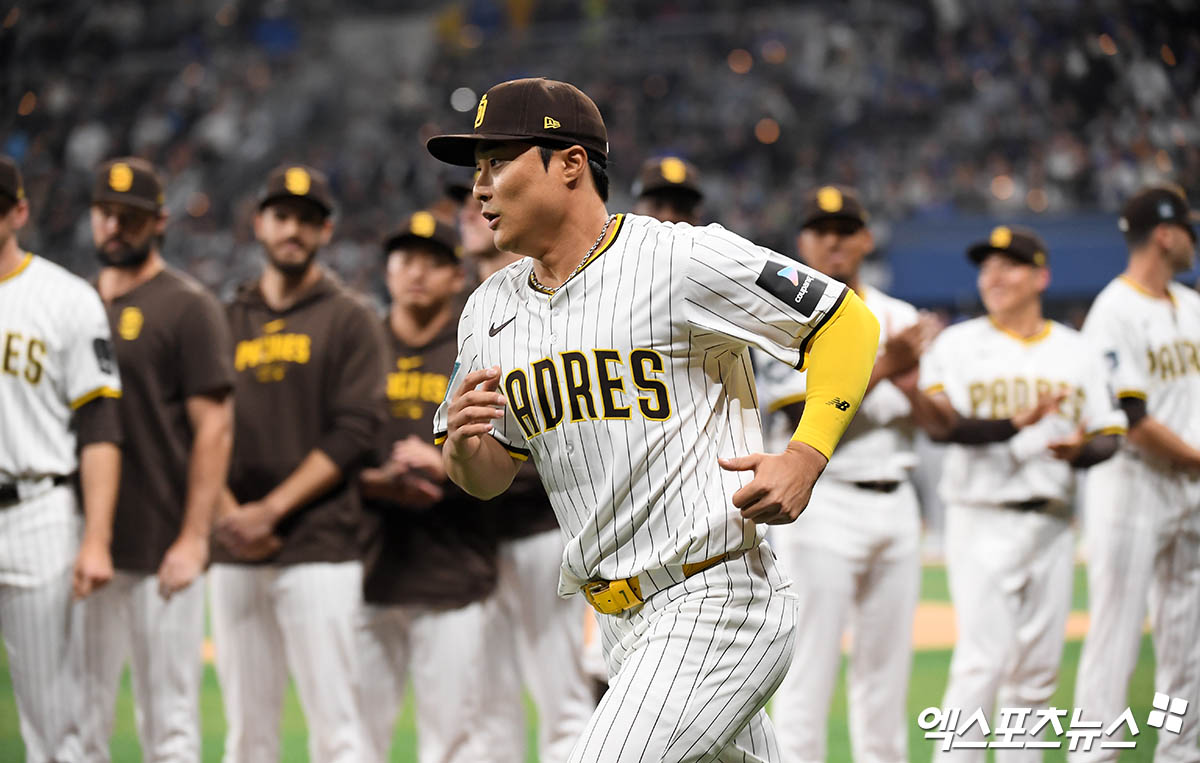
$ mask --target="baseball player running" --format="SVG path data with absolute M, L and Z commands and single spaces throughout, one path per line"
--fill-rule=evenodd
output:
M 504 662 L 493 654 L 495 634 L 488 626 L 485 601 L 495 588 L 497 572 L 495 518 L 483 504 L 447 482 L 439 448 L 432 444 L 432 416 L 445 395 L 456 352 L 455 331 L 465 277 L 459 238 L 452 224 L 420 210 L 385 238 L 386 280 L 392 303 L 384 328 L 392 343 L 387 377 L 388 417 L 383 432 L 381 465 L 363 470 L 360 477 L 367 514 L 360 535 L 364 552 L 364 611 L 359 631 L 362 704 L 374 761 L 388 761 L 396 718 L 410 675 L 416 696 L 419 757 L 423 763 L 470 762 L 505 759 L 490 747 L 484 731 L 491 716 L 502 708 L 490 706 L 484 688 L 494 664 Z
M 523 462 L 508 490 L 488 504 L 488 512 L 505 519 L 490 524 L 496 529 L 499 544 L 497 586 L 487 608 L 490 648 L 496 656 L 483 686 L 493 710 L 487 724 L 493 760 L 525 760 L 526 732 L 525 708 L 520 696 L 523 684 L 537 707 L 538 758 L 543 763 L 564 763 L 596 706 L 592 679 L 585 663 L 585 627 L 592 610 L 579 597 L 562 598 L 557 595 L 558 572 L 561 566 L 564 541 L 547 494 L 532 463 Z M 458 216 L 465 257 L 475 264 L 476 284 L 500 270 L 523 256 L 497 250 L 478 198 L 465 197 Z
M 115 337 L 116 358 L 124 386 L 120 409 L 125 438 L 122 450 L 126 479 L 121 480 L 111 548 L 116 571 L 113 581 L 84 604 L 84 706 L 82 722 L 86 760 L 107 762 L 120 674 L 127 657 L 131 657 L 138 731 L 145 761 L 198 761 L 200 757 L 199 699 L 204 631 L 204 572 L 217 500 L 225 483 L 232 444 L 232 352 L 228 328 L 219 302 L 193 279 L 166 265 L 159 250 L 167 221 L 162 183 L 150 164 L 135 157 L 106 162 L 96 173 L 90 216 L 93 238 L 102 267 L 97 282 Z
M 375 447 L 383 420 L 384 346 L 376 315 L 314 261 L 318 251 L 333 235 L 333 200 L 325 176 L 310 168 L 293 164 L 270 172 L 254 227 L 267 255 L 262 277 L 243 285 L 227 311 L 235 344 L 235 440 L 229 487 L 218 523 L 210 580 L 216 660 L 229 725 L 225 762 L 278 760 L 278 725 L 290 668 L 307 720 L 312 761 L 360 763 L 368 758 L 357 694 L 358 658 L 356 631 L 361 603 L 362 569 L 357 536 L 362 513 L 355 472 Z
M 677 157 L 669 156 L 660 158 L 653 158 L 644 162 L 632 189 L 635 200 L 634 213 L 652 217 L 664 222 L 684 222 L 694 226 L 700 223 L 699 210 L 703 197 L 698 169 L 692 164 Z
M 958 634 L 942 707 L 961 711 L 956 739 L 979 741 L 984 737 L 979 724 L 968 726 L 970 717 L 980 712 L 989 723 L 996 705 L 1033 710 L 1048 703 L 1056 684 L 1072 588 L 1073 544 L 1070 521 L 1074 469 L 1094 465 L 1114 454 L 1126 421 L 1112 400 L 1102 357 L 1077 331 L 1043 318 L 1040 296 L 1049 282 L 1048 248 L 1033 231 L 1002 226 L 968 249 L 967 256 L 979 268 L 978 287 L 988 315 L 947 328 L 920 360 L 919 386 L 896 379 L 909 394 L 914 419 L 940 441 L 949 442 L 940 490 L 946 506 L 945 553 Z M 937 749 L 937 758 L 984 761 L 986 749 Z M 997 760 L 1041 760 L 1041 749 L 997 749 Z M 1032 726 L 1032 714 L 1018 721 Z
M 523 79 L 495 85 L 480 101 L 473 134 L 436 136 L 426 144 L 435 158 L 480 169 L 474 188 L 498 248 L 528 256 L 493 275 L 471 297 L 460 322 L 458 368 L 434 422 L 445 438 L 444 459 L 449 477 L 477 497 L 491 498 L 508 488 L 522 460 L 533 457 L 567 540 L 560 579 L 560 594 L 582 593 L 599 612 L 612 683 L 569 758 L 574 762 L 641 761 L 779 760 L 773 732 L 763 707 L 789 665 L 796 617 L 795 597 L 763 538 L 761 524 L 791 522 L 807 504 L 811 487 L 861 400 L 875 355 L 879 325 L 858 298 L 834 281 L 715 226 L 700 228 L 607 212 L 607 133 L 596 105 L 573 85 L 544 79 Z M 783 454 L 763 454 L 748 347 L 752 342 L 799 369 L 809 357 L 809 404 L 794 440 Z
M 1189 702 L 1178 733 L 1159 730 L 1155 761 L 1200 761 L 1197 740 L 1200 731 L 1200 520 L 1200 295 L 1172 280 L 1175 275 L 1194 267 L 1196 235 L 1186 200 L 1175 188 L 1146 188 L 1126 202 L 1119 221 L 1130 252 L 1128 268 L 1098 295 L 1083 326 L 1084 334 L 1102 348 L 1113 370 L 1116 395 L 1129 420 L 1129 435 L 1115 458 L 1090 472 L 1085 490 L 1090 624 L 1079 667 L 1074 701 L 1088 719 L 1112 723 L 1126 707 L 1128 683 L 1137 660 L 1148 600 L 1154 638 L 1156 691 Z M 1113 751 L 1094 749 L 1071 759 L 1116 760 Z
M 93 287 L 55 264 L 21 249 L 16 235 L 30 217 L 19 168 L 8 157 L 0 156 L 0 611 L 0 631 L 3 635 L 27 762 L 78 762 L 83 756 L 78 735 L 80 648 L 78 616 L 70 600 L 96 591 L 112 577 L 110 541 L 119 480 L 121 431 L 116 403 L 122 391 L 103 306 Z M 72 476 L 78 470 L 85 518 L 81 524 Z
M 848 674 L 851 740 L 855 761 L 906 761 L 908 736 L 907 690 L 911 661 L 912 620 L 918 598 L 920 521 L 918 501 L 907 472 L 916 464 L 910 406 L 888 378 L 910 370 L 939 327 L 935 319 L 919 317 L 916 308 L 861 282 L 859 268 L 874 246 L 866 211 L 854 191 L 827 185 L 807 194 L 797 246 L 801 260 L 820 272 L 843 281 L 860 296 L 879 321 L 881 348 L 863 404 L 814 490 L 809 507 L 796 523 L 772 531 L 772 541 L 798 596 L 803 616 L 797 626 L 793 665 L 773 699 L 772 712 L 783 757 L 790 761 L 825 761 L 829 709 L 840 663 L 843 632 L 849 627 L 853 634 Z M 805 407 L 805 376 L 755 351 L 759 402 L 771 415 L 767 429 L 784 441 L 797 424 Z

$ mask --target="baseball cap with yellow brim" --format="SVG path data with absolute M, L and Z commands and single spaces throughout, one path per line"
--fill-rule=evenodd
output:
M 0 196 L 11 202 L 19 202 L 25 197 L 22 176 L 16 163 L 9 156 L 0 155 Z
M 260 198 L 259 205 L 260 210 L 272 203 L 286 199 L 301 199 L 309 202 L 317 207 L 327 216 L 331 215 L 336 207 L 327 177 L 320 171 L 308 166 L 299 164 L 289 164 L 276 167 L 268 176 L 264 192 Z
M 109 202 L 123 204 L 152 213 L 159 213 L 165 203 L 165 196 L 163 183 L 151 163 L 139 157 L 120 157 L 108 161 L 99 166 L 94 179 L 92 197 L 92 204 Z
M 992 230 L 987 239 L 973 244 L 967 249 L 967 258 L 978 267 L 991 253 L 998 253 L 1020 263 L 1041 267 L 1048 265 L 1048 249 L 1044 241 L 1034 232 L 1026 228 L 1003 226 L 997 226 Z
M 853 189 L 834 185 L 826 185 L 811 191 L 805 196 L 802 207 L 801 230 L 827 220 L 842 220 L 855 223 L 860 227 L 867 225 L 869 217 L 857 194 Z
M 455 262 L 459 260 L 462 254 L 461 239 L 454 224 L 439 218 L 430 211 L 422 210 L 413 213 L 397 228 L 383 238 L 383 253 L 386 258 L 395 249 L 407 246 L 418 246 L 442 253 Z
M 459 166 L 475 166 L 475 151 L 480 141 L 518 141 L 560 147 L 579 145 L 586 149 L 588 157 L 604 167 L 607 163 L 608 147 L 607 131 L 598 108 L 588 96 L 571 84 L 544 78 L 526 78 L 500 83 L 488 90 L 479 102 L 474 119 L 474 133 L 433 136 L 426 143 L 427 150 L 440 161 Z

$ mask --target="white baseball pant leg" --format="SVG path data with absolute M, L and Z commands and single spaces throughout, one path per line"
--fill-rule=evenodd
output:
M 615 669 L 610 687 L 569 758 L 572 763 L 734 763 L 776 763 L 781 760 L 770 721 L 763 708 L 790 666 L 797 612 L 790 581 L 779 571 L 770 548 L 765 543 L 741 556 L 711 568 L 651 596 L 646 603 L 618 615 L 600 617 L 611 670 Z
M 359 631 L 362 706 L 373 760 L 382 763 L 388 762 L 397 714 L 403 702 L 406 683 L 411 678 L 416 698 L 416 719 L 419 760 L 423 763 L 474 763 L 495 758 L 482 731 L 486 719 L 497 709 L 487 706 L 481 687 L 495 658 L 491 653 L 483 603 L 476 602 L 459 609 L 442 611 L 402 606 L 365 606 Z
M 65 485 L 0 511 L 0 579 L 7 581 L 0 584 L 0 631 L 3 635 L 27 763 L 73 762 L 82 759 L 78 732 L 80 648 L 78 618 L 72 599 L 73 562 L 78 548 L 81 524 L 73 491 Z
M 505 742 L 492 749 L 495 756 L 524 760 L 525 713 L 522 698 L 522 684 L 527 687 L 537 707 L 539 760 L 543 763 L 565 763 L 595 709 L 590 680 L 584 665 L 584 616 L 588 605 L 581 595 L 563 599 L 556 593 L 564 548 L 561 533 L 557 529 L 504 543 L 500 549 L 497 589 L 487 607 L 494 619 L 488 630 L 494 634 L 498 662 L 516 663 L 518 670 L 501 669 L 487 673 L 496 713 L 494 735 Z
M 204 584 L 202 576 L 166 601 L 160 594 L 157 575 L 116 571 L 113 580 L 79 605 L 83 635 L 84 668 L 82 675 L 84 703 L 81 724 L 86 762 L 107 763 L 120 677 L 126 659 L 130 659 L 135 702 L 135 720 L 146 763 L 186 763 L 200 761 L 199 691 L 203 668 L 202 653 L 204 634 Z
M 1194 487 L 1180 479 L 1168 477 L 1121 453 L 1109 461 L 1091 469 L 1088 476 L 1085 531 L 1087 540 L 1090 624 L 1080 662 L 1074 701 L 1088 719 L 1111 723 L 1127 708 L 1129 681 L 1136 666 L 1148 606 L 1156 657 L 1155 690 L 1190 701 L 1180 734 L 1159 730 L 1155 761 L 1200 761 L 1197 737 L 1200 714 L 1191 710 L 1200 704 L 1200 606 L 1200 520 Z M 1090 751 L 1076 751 L 1068 756 L 1073 761 L 1116 761 L 1119 753 L 1094 746 Z
M 280 714 L 290 668 L 309 729 L 310 760 L 314 763 L 361 763 L 368 755 L 358 697 L 358 642 L 356 633 L 361 603 L 362 566 L 359 562 L 307 563 L 278 567 L 215 564 L 209 574 L 218 672 L 224 698 L 228 727 L 224 763 L 253 763 L 278 759 Z
M 776 693 L 771 707 L 780 749 L 789 763 L 826 761 L 829 710 L 841 660 L 843 634 L 848 626 L 853 634 L 847 678 L 853 758 L 862 763 L 894 763 L 907 760 L 908 733 L 907 692 L 912 656 L 912 623 L 919 592 L 919 514 L 915 492 L 907 481 L 892 493 L 872 492 L 830 479 L 817 482 L 808 508 L 795 524 L 773 528 L 772 540 L 800 602 L 793 665 Z
M 946 520 L 946 562 L 958 633 L 942 708 L 961 710 L 960 725 L 981 708 L 990 725 L 1000 696 L 1034 710 L 1047 704 L 1056 686 L 1073 582 L 1073 542 L 1068 520 L 1044 512 L 1022 511 L 1000 507 L 949 505 Z M 987 750 L 958 748 L 945 753 L 938 747 L 934 760 L 984 762 Z M 996 761 L 1041 761 L 1041 750 L 996 749 Z M 970 741 L 982 740 L 978 725 L 960 738 Z

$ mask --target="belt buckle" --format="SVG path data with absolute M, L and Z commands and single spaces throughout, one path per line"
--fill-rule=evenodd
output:
M 643 603 L 640 592 L 640 586 L 635 578 L 626 578 L 613 581 L 602 580 L 587 582 L 582 588 L 583 594 L 588 601 L 599 613 L 610 615 L 617 614 Z

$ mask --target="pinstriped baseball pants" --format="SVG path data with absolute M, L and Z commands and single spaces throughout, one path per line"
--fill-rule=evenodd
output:
M 72 572 L 82 524 L 72 488 L 61 486 L 0 512 L 0 631 L 3 635 L 28 763 L 73 763 L 82 759 L 77 725 L 79 704 L 78 675 L 82 655 L 77 607 L 72 601 Z
M 599 617 L 611 677 L 609 690 L 571 754 L 571 763 L 742 763 L 776 763 L 781 760 L 771 724 L 763 708 L 783 678 L 791 662 L 797 613 L 790 582 L 777 567 L 772 550 L 764 543 L 742 556 L 718 565 L 654 595 L 644 604 L 619 615 Z

